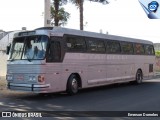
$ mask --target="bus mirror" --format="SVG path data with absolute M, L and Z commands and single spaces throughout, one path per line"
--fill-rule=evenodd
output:
M 11 46 L 11 44 L 8 44 L 6 48 L 6 53 L 8 56 Z

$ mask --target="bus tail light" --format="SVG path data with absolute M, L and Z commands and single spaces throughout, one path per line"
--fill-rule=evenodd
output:
M 41 83 L 45 81 L 45 80 L 43 75 L 39 75 L 38 78 L 38 82 L 42 82 Z

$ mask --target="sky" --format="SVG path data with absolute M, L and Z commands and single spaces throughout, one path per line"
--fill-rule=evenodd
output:
M 154 41 L 152 42 L 156 43 L 160 43 L 160 36 L 159 32 L 160 24 L 160 19 L 150 19 L 147 17 L 138 0 L 110 0 L 110 4 L 106 5 L 104 5 L 100 3 L 91 2 L 87 1 L 84 2 L 84 30 L 86 31 L 99 32 L 101 31 L 106 34 L 107 33 L 115 35 L 123 36 L 142 39 Z M 44 10 L 44 0 L 0 0 L 0 29 L 7 31 L 19 30 L 23 27 L 27 27 L 28 31 L 39 27 L 42 27 L 44 24 L 43 14 Z M 68 24 L 64 27 L 76 29 L 79 29 L 79 10 L 72 4 L 68 3 L 68 4 L 64 6 L 66 11 L 70 13 L 71 15 L 70 19 L 68 20 Z

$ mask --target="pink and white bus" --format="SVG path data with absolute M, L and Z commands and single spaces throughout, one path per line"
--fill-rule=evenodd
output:
M 25 91 L 29 91 L 37 93 L 45 93 L 66 91 L 70 94 L 76 94 L 79 89 L 105 85 L 132 81 L 138 84 L 142 83 L 143 79 L 152 77 L 154 74 L 155 52 L 154 51 L 153 43 L 149 41 L 136 39 L 104 34 L 83 31 L 64 28 L 54 27 L 55 28 L 39 28 L 32 31 L 19 32 L 15 34 L 11 46 L 8 46 L 7 52 L 9 55 L 7 66 L 7 73 L 6 77 L 8 84 L 8 89 L 13 90 Z

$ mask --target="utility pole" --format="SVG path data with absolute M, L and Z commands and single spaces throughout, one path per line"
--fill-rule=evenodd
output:
M 50 21 L 51 23 L 50 16 L 51 12 L 50 7 L 50 0 L 44 0 L 44 27 L 50 27 L 51 26 Z

